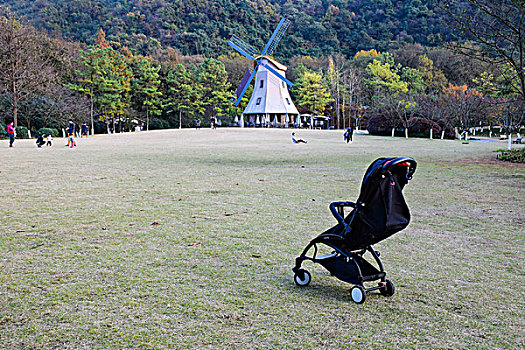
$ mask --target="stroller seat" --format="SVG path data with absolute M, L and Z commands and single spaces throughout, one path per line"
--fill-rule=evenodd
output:
M 300 256 L 296 258 L 296 263 L 293 269 L 295 283 L 300 286 L 307 286 L 311 280 L 311 276 L 309 272 L 301 267 L 303 262 L 307 260 L 320 264 L 338 279 L 355 285 L 351 290 L 352 300 L 357 303 L 365 302 L 367 292 L 378 290 L 385 296 L 393 295 L 394 291 L 393 283 L 386 278 L 386 273 L 379 258 L 380 253 L 372 248 L 372 245 L 385 239 L 406 227 L 410 221 L 410 213 L 402 193 L 404 187 L 412 177 L 417 167 L 416 161 L 409 157 L 399 157 L 395 158 L 380 158 L 374 161 L 368 168 L 364 176 L 359 197 L 356 202 L 332 202 L 329 206 L 330 210 L 337 221 L 336 225 L 320 234 L 307 245 Z M 320 244 L 333 249 L 331 253 L 318 256 Z M 367 252 L 371 254 L 377 266 L 375 266 L 362 256 Z M 364 283 L 379 280 L 377 287 L 364 288 Z M 352 209 L 345 217 L 345 211 L 348 207 Z

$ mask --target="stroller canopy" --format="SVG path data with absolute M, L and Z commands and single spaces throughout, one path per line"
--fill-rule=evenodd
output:
M 345 242 L 347 247 L 353 250 L 365 248 L 382 240 L 405 228 L 410 223 L 410 212 L 402 193 L 404 187 L 412 177 L 417 167 L 416 161 L 409 157 L 400 157 L 398 158 L 380 158 L 373 162 L 367 170 L 364 176 L 359 197 L 357 201 L 357 211 L 354 217 L 351 213 L 346 219 L 353 218 L 345 230 Z

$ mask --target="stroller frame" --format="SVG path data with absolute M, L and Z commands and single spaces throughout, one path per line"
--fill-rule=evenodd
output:
M 392 296 L 395 290 L 393 283 L 386 278 L 386 273 L 380 258 L 380 252 L 373 249 L 372 244 L 362 244 L 354 245 L 348 242 L 347 233 L 351 231 L 356 219 L 368 203 L 363 202 L 363 193 L 366 189 L 365 183 L 372 176 L 382 177 L 392 185 L 393 179 L 391 169 L 396 166 L 407 166 L 405 178 L 400 190 L 401 191 L 405 184 L 411 179 L 417 165 L 414 159 L 407 157 L 381 158 L 376 160 L 369 168 L 365 176 L 360 196 L 356 203 L 347 201 L 343 202 L 332 202 L 329 206 L 331 212 L 338 222 L 338 224 L 315 238 L 306 246 L 301 255 L 296 258 L 293 270 L 295 283 L 300 286 L 307 286 L 311 280 L 311 276 L 309 272 L 301 267 L 304 261 L 310 261 L 321 265 L 337 278 L 345 282 L 353 284 L 350 295 L 353 301 L 360 304 L 366 300 L 366 293 L 378 290 L 383 296 Z M 319 243 L 333 249 L 332 253 L 318 256 Z M 363 257 L 367 252 L 371 254 L 377 266 L 375 266 Z M 364 282 L 379 281 L 377 285 L 369 288 L 365 288 Z M 391 230 L 390 235 L 404 228 L 408 224 L 409 218 L 406 224 Z M 347 207 L 352 208 L 351 212 L 345 217 L 345 211 Z M 390 179 L 385 178 L 390 175 Z M 379 241 L 384 238 L 374 240 Z M 377 164 L 376 169 L 373 165 Z M 409 217 L 408 208 L 406 209 Z

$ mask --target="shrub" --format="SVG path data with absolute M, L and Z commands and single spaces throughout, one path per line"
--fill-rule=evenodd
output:
M 39 128 L 41 129 L 37 130 L 37 134 L 41 134 L 50 135 L 53 137 L 57 137 L 59 136 L 59 132 L 57 129 L 51 128 Z
M 455 132 L 453 127 L 448 124 L 443 120 L 440 120 L 436 123 L 441 127 L 442 131 L 444 128 L 445 132 L 445 138 L 448 139 L 455 139 Z
M 107 125 L 105 122 L 99 121 L 95 121 L 94 124 L 94 129 L 95 134 L 103 134 L 107 133 Z
M 436 138 L 440 137 L 442 129 L 437 123 L 431 120 L 423 118 L 419 118 L 415 117 L 410 119 L 409 122 L 410 127 L 408 128 L 409 132 L 409 136 L 414 137 L 429 138 L 431 128 L 433 131 L 433 137 Z
M 510 150 L 502 149 L 495 150 L 494 152 L 499 152 L 501 153 L 497 155 L 497 160 L 508 161 L 514 163 L 525 163 L 525 148 L 520 148 L 522 149 L 514 149 Z
M 169 129 L 170 127 L 170 125 L 168 121 L 161 119 L 154 119 L 150 121 L 149 128 L 150 130 L 163 129 Z
M 21 139 L 25 139 L 29 138 L 28 129 L 25 127 L 21 126 L 17 126 L 15 129 L 16 135 L 17 138 Z
M 391 119 L 387 118 L 384 114 L 378 114 L 369 118 L 368 122 L 367 131 L 372 135 L 387 136 L 391 136 L 392 128 L 395 127 Z

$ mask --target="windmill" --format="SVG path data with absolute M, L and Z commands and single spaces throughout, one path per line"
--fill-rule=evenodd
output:
M 293 84 L 281 73 L 271 65 L 268 62 L 266 58 L 272 55 L 278 43 L 279 43 L 290 24 L 290 20 L 283 17 L 280 21 L 269 40 L 260 54 L 258 52 L 255 48 L 233 34 L 228 43 L 234 49 L 249 59 L 253 64 L 253 70 L 248 70 L 245 74 L 236 92 L 236 98 L 231 99 L 237 107 L 258 70 L 261 65 L 291 87 Z

